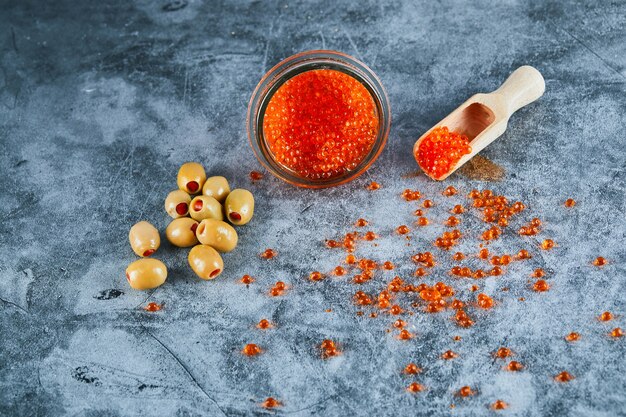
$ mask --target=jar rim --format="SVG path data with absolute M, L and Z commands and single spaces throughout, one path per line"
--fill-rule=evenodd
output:
M 378 157 L 384 148 L 389 134 L 391 119 L 391 111 L 387 94 L 380 80 L 368 66 L 351 56 L 337 51 L 325 50 L 310 50 L 293 55 L 279 62 L 264 75 L 256 87 L 249 102 L 246 122 L 248 138 L 252 149 L 259 162 L 273 175 L 287 182 L 297 186 L 308 188 L 325 188 L 339 185 L 355 179 L 366 171 Z M 369 152 L 363 159 L 356 168 L 347 171 L 339 175 L 315 180 L 301 176 L 276 161 L 263 136 L 262 121 L 267 104 L 274 93 L 284 82 L 301 73 L 316 69 L 325 69 L 338 70 L 356 79 L 368 90 L 376 107 L 379 120 L 377 136 Z

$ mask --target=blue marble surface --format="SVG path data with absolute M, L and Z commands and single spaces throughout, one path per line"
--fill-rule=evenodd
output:
M 626 328 L 626 198 L 626 2 L 544 1 L 263 1 L 8 1 L 0 3 L 0 415 L 32 416 L 237 415 L 492 415 L 489 405 L 499 398 L 510 404 L 500 415 L 539 416 L 626 416 L 626 337 L 615 341 L 606 335 L 614 327 Z M 248 172 L 261 169 L 248 146 L 245 129 L 246 105 L 257 82 L 271 66 L 296 52 L 319 48 L 339 50 L 363 60 L 379 75 L 390 96 L 393 118 L 388 146 L 365 176 L 338 188 L 314 191 L 295 188 L 270 176 L 252 184 Z M 123 270 L 135 257 L 127 243 L 128 228 L 137 220 L 149 220 L 163 231 L 168 221 L 162 206 L 165 195 L 174 188 L 177 166 L 190 159 L 202 162 L 210 174 L 225 175 L 234 186 L 252 189 L 258 199 L 254 222 L 240 230 L 240 247 L 223 257 L 227 268 L 217 281 L 199 281 L 187 267 L 186 252 L 164 243 L 157 256 L 169 266 L 168 283 L 153 292 L 135 292 L 127 286 Z M 410 150 L 415 139 L 472 94 L 494 90 L 518 65 L 534 65 L 546 78 L 546 94 L 512 118 L 506 133 L 482 153 L 505 171 L 500 182 L 485 182 L 459 172 L 442 185 L 419 175 Z M 450 256 L 432 247 L 452 204 L 467 204 L 465 194 L 473 188 L 490 188 L 529 206 L 492 248 L 497 254 L 529 248 L 534 259 L 510 265 L 504 277 L 462 281 L 449 277 Z M 432 249 L 439 262 L 424 282 L 452 282 L 462 300 L 474 301 L 473 284 L 497 300 L 493 310 L 468 309 L 477 324 L 468 330 L 456 327 L 448 311 L 433 316 L 410 306 L 416 295 L 398 296 L 414 340 L 398 341 L 388 313 L 371 319 L 369 306 L 361 317 L 351 299 L 357 289 L 378 293 L 396 273 L 414 283 L 412 253 Z M 360 287 L 349 282 L 352 275 L 313 283 L 306 278 L 312 270 L 327 272 L 342 262 L 344 252 L 323 248 L 323 240 L 351 231 L 357 217 L 364 217 L 381 237 L 375 243 L 361 242 L 355 254 L 398 265 Z M 404 188 L 417 189 L 435 201 L 429 228 L 412 227 L 414 204 L 398 197 Z M 470 255 L 478 250 L 476 235 L 485 227 L 476 211 L 464 215 L 459 249 Z M 501 346 L 509 346 L 525 369 L 507 373 L 491 353 Z M 529 290 L 531 270 L 544 267 L 552 290 L 539 294 Z M 514 230 L 536 215 L 546 223 L 537 239 L 521 237 Z M 338 341 L 343 354 L 323 361 L 316 347 L 325 337 Z M 248 342 L 258 343 L 266 352 L 257 358 L 245 358 L 238 352 Z M 267 297 L 268 288 L 279 279 L 291 286 L 284 297 Z M 415 377 L 403 376 L 400 370 L 412 360 L 425 370 Z M 258 405 L 269 395 L 282 401 L 282 408 L 266 411 Z M 410 244 L 392 232 L 401 224 L 412 225 Z M 549 236 L 559 245 L 549 253 L 538 250 L 538 242 Z M 567 369 L 576 379 L 559 385 L 551 377 Z M 278 250 L 278 258 L 266 262 L 257 255 L 268 247 Z M 271 319 L 277 327 L 263 332 L 253 326 L 262 318 Z M 151 301 L 166 304 L 162 312 L 148 313 L 141 308 Z M 417 396 L 404 391 L 413 380 L 428 388 Z M 454 395 L 465 384 L 477 394 L 465 400 Z M 446 184 L 462 191 L 450 199 L 440 194 Z M 579 342 L 568 343 L 562 338 L 573 330 L 583 335 Z M 599 254 L 610 260 L 603 269 L 590 266 Z M 257 279 L 248 288 L 237 281 L 246 272 Z M 603 324 L 596 317 L 607 309 L 617 317 Z M 460 356 L 445 362 L 438 356 L 449 348 Z M 383 185 L 376 193 L 364 188 L 373 179 Z M 573 210 L 562 207 L 568 196 L 579 202 Z M 463 263 L 477 269 L 481 262 L 472 256 Z

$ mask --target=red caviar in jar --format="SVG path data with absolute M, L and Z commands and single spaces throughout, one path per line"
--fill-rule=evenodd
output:
M 430 132 L 421 142 L 418 149 L 414 149 L 414 156 L 421 168 L 432 178 L 439 179 L 449 172 L 458 162 L 465 155 L 471 153 L 471 148 L 467 136 L 452 132 L 446 127 L 437 127 Z
M 322 69 L 307 71 L 292 77 L 279 87 L 270 100 L 263 118 L 263 134 L 276 161 L 303 177 L 311 179 L 330 178 L 355 169 L 371 150 L 378 134 L 379 122 L 375 102 L 365 86 L 352 76 L 336 70 Z

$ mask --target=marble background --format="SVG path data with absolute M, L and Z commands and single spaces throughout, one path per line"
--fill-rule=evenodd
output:
M 510 405 L 501 415 L 540 416 L 626 416 L 626 339 L 612 340 L 606 333 L 615 326 L 626 327 L 626 198 L 626 142 L 623 125 L 626 115 L 626 1 L 499 1 L 202 1 L 198 0 L 62 1 L 2 0 L 0 8 L 0 414 L 21 416 L 248 415 L 492 415 L 489 405 L 498 398 Z M 282 59 L 300 51 L 321 48 L 339 50 L 363 60 L 379 75 L 389 94 L 394 119 L 387 148 L 367 174 L 346 186 L 316 191 L 297 189 L 270 176 L 251 184 L 248 172 L 261 169 L 248 146 L 245 130 L 246 105 L 257 82 L 267 70 Z M 257 198 L 256 218 L 240 232 L 240 247 L 225 256 L 226 270 L 216 281 L 200 282 L 187 267 L 186 252 L 164 243 L 157 256 L 169 266 L 168 283 L 153 292 L 135 292 L 127 286 L 123 270 L 135 258 L 127 242 L 128 229 L 136 220 L 147 219 L 163 230 L 168 220 L 161 203 L 173 187 L 178 166 L 188 160 L 202 161 L 210 174 L 226 175 L 234 186 L 252 189 Z M 356 219 L 364 216 L 379 235 L 378 246 L 361 242 L 356 255 L 397 263 L 396 271 L 380 273 L 361 289 L 379 292 L 396 273 L 413 282 L 411 253 L 433 249 L 440 263 L 423 282 L 451 281 L 462 299 L 473 300 L 472 285 L 493 296 L 498 305 L 487 313 L 470 309 L 478 324 L 459 330 L 449 318 L 452 313 L 404 315 L 415 338 L 403 343 L 387 332 L 393 319 L 383 313 L 375 319 L 359 315 L 351 297 L 358 288 L 346 276 L 312 284 L 306 277 L 312 270 L 329 271 L 343 260 L 343 251 L 324 249 L 323 241 L 351 230 Z M 518 65 L 534 65 L 546 78 L 546 94 L 537 102 L 520 110 L 511 120 L 507 132 L 481 154 L 505 170 L 501 181 L 488 183 L 459 172 L 442 185 L 419 175 L 410 150 L 415 139 L 473 93 L 494 90 Z M 464 195 L 473 188 L 490 188 L 529 206 L 493 249 L 501 253 L 530 248 L 534 259 L 509 266 L 504 277 L 457 281 L 445 273 L 452 261 L 431 245 L 452 205 L 467 202 Z M 399 224 L 412 224 L 414 206 L 399 199 L 404 188 L 418 189 L 438 205 L 430 211 L 431 227 L 412 231 L 410 246 L 392 232 Z M 517 373 L 507 372 L 490 354 L 502 344 L 512 348 L 526 369 Z M 546 221 L 538 239 L 518 237 L 515 228 L 535 215 Z M 552 290 L 540 295 L 529 290 L 529 272 L 543 266 Z M 321 360 L 316 348 L 324 337 L 341 343 L 342 356 Z M 268 298 L 267 289 L 279 278 L 291 286 L 285 297 Z M 485 227 L 474 211 L 460 227 L 470 236 Z M 260 344 L 266 353 L 250 360 L 238 352 L 248 341 Z M 536 250 L 540 238 L 553 237 L 559 246 L 549 253 Z M 258 406 L 268 395 L 278 398 L 284 405 L 272 412 Z M 399 372 L 411 360 L 425 371 L 412 379 Z M 577 378 L 568 384 L 557 384 L 551 377 L 565 369 Z M 463 239 L 458 248 L 469 254 L 478 250 L 476 237 Z M 454 395 L 463 384 L 474 387 L 478 395 L 463 400 Z M 415 396 L 404 389 L 413 379 L 429 389 Z M 280 253 L 276 259 L 264 262 L 257 254 L 270 246 Z M 149 314 L 141 308 L 151 301 L 166 303 L 163 311 Z M 265 316 L 277 325 L 264 333 L 253 326 Z M 610 323 L 598 323 L 597 316 L 606 309 L 618 316 Z M 440 353 L 453 348 L 461 357 L 452 361 L 439 360 Z M 449 183 L 462 192 L 448 199 L 439 193 Z M 562 337 L 571 331 L 581 332 L 582 340 L 570 345 Z M 611 262 L 600 270 L 589 263 L 600 254 Z M 248 289 L 237 281 L 245 272 L 257 279 Z M 375 194 L 364 189 L 373 179 L 383 185 Z M 579 204 L 568 211 L 561 203 L 572 196 Z

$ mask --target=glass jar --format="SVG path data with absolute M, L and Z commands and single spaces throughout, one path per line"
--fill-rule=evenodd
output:
M 364 173 L 378 157 L 384 148 L 389 134 L 391 119 L 389 100 L 380 80 L 369 67 L 352 57 L 336 51 L 320 50 L 301 52 L 282 61 L 265 74 L 257 86 L 252 96 L 248 107 L 247 120 L 247 130 L 250 144 L 257 158 L 268 171 L 277 177 L 294 185 L 309 188 L 323 188 L 339 185 L 350 181 Z M 374 102 L 378 119 L 378 131 L 373 144 L 369 152 L 354 169 L 348 170 L 339 175 L 321 179 L 312 179 L 304 177 L 276 161 L 263 133 L 263 120 L 266 108 L 274 93 L 290 78 L 307 71 L 325 69 L 340 71 L 352 77 L 361 83 L 370 94 Z

